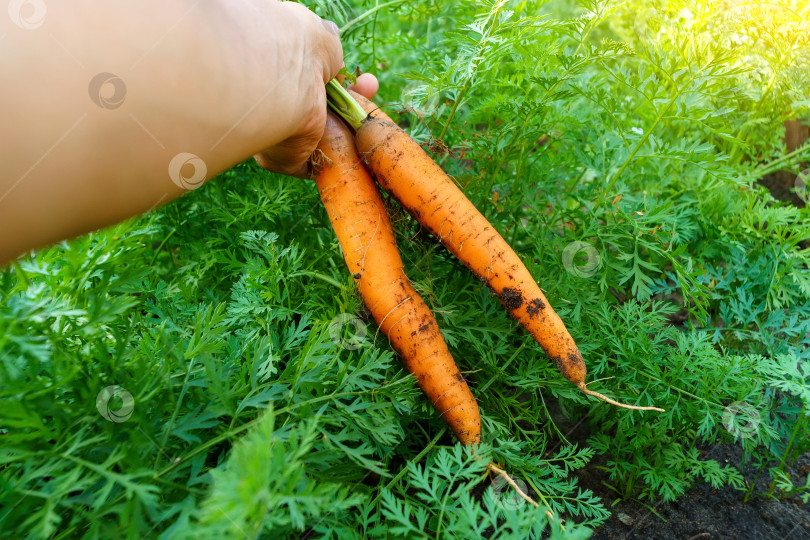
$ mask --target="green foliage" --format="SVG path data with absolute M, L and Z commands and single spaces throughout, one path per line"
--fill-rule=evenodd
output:
M 756 456 L 760 467 L 760 475 L 766 468 L 773 479 L 765 495 L 784 499 L 798 494 L 806 505 L 810 500 L 810 475 L 803 484 L 795 485 L 787 469 L 802 455 L 810 451 L 810 385 L 806 384 L 810 376 L 810 364 L 791 354 L 786 354 L 761 362 L 757 367 L 757 372 L 766 382 L 770 390 L 767 394 L 772 417 L 771 422 L 778 434 L 769 447 L 771 455 L 779 460 L 775 466 L 769 466 L 769 456 L 761 454 Z M 751 495 L 754 490 L 749 488 L 747 495 Z
M 381 493 L 382 512 L 387 535 L 408 538 L 428 537 L 424 531 L 435 530 L 435 536 L 461 537 L 466 536 L 500 538 L 539 537 L 549 524 L 542 508 L 535 508 L 517 496 L 505 482 L 497 481 L 485 491 L 479 504 L 474 498 L 474 490 L 485 470 L 486 451 L 482 452 L 479 460 L 468 451 L 457 445 L 451 450 L 443 449 L 428 457 L 424 465 L 407 464 L 407 484 L 400 484 L 397 490 L 383 489 Z M 590 530 L 580 527 L 567 527 L 564 533 L 557 521 L 550 523 L 552 538 L 588 538 Z
M 630 404 L 663 406 L 667 413 L 625 411 L 591 400 L 570 386 L 489 293 L 392 203 L 390 208 L 409 275 L 430 306 L 481 407 L 484 436 L 480 460 L 457 446 L 375 325 L 358 323 L 354 337 L 333 331 L 340 314 L 366 315 L 312 183 L 271 175 L 246 162 L 183 198 L 146 216 L 31 254 L 0 274 L 0 528 L 13 536 L 50 537 L 324 537 L 456 536 L 584 538 L 608 516 L 603 500 L 577 484 L 575 470 L 602 468 L 619 498 L 674 500 L 698 481 L 744 488 L 740 471 L 705 458 L 701 448 L 735 442 L 772 482 L 767 497 L 810 497 L 810 487 L 786 473 L 798 456 L 809 450 L 810 222 L 808 210 L 779 203 L 755 182 L 766 173 L 784 168 L 798 173 L 809 148 L 786 155 L 781 139 L 784 119 L 808 117 L 808 6 L 789 0 L 724 9 L 723 3 L 612 1 L 318 2 L 308 4 L 341 26 L 348 67 L 377 72 L 383 85 L 377 101 L 419 140 L 452 149 L 435 157 L 520 254 L 579 343 L 596 389 Z M 514 497 L 509 487 L 486 479 L 482 467 L 490 456 L 540 501 L 538 510 Z M 592 430 L 587 443 L 567 440 L 558 410 Z M 590 246 L 571 255 L 569 246 Z

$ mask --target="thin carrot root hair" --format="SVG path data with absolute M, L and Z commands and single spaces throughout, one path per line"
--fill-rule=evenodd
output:
M 310 158 L 310 162 L 313 174 L 313 175 L 317 175 L 324 167 L 332 166 L 333 162 L 322 150 L 316 148 L 316 149 Z
M 666 412 L 664 409 L 650 406 L 636 406 L 624 404 L 614 400 L 600 393 L 588 389 L 586 383 L 582 382 L 576 385 L 582 392 L 590 396 L 592 396 L 617 407 L 632 410 L 638 410 L 645 411 L 647 410 L 661 412 Z
M 535 507 L 539 507 L 539 504 L 523 491 L 509 475 L 508 473 L 491 462 L 486 467 L 490 472 L 503 478 L 516 492 L 519 496 L 531 504 Z M 549 519 L 554 520 L 554 515 L 549 511 L 547 510 L 544 512 Z

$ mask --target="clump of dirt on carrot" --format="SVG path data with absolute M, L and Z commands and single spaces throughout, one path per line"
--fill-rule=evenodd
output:
M 587 370 L 582 356 L 569 332 L 521 260 L 499 233 L 466 197 L 456 185 L 421 147 L 372 103 L 355 94 L 355 98 L 369 115 L 355 125 L 357 148 L 368 168 L 383 188 L 387 191 L 422 225 L 489 287 L 515 319 L 529 332 L 555 364 L 563 376 L 585 393 L 622 408 L 664 412 L 660 408 L 625 405 L 587 388 L 586 379 Z
M 455 364 L 431 311 L 411 285 L 405 274 L 393 231 L 378 188 L 357 154 L 352 133 L 342 122 L 330 113 L 328 117 L 325 132 L 316 152 L 319 156 L 315 182 L 343 252 L 346 265 L 357 281 L 360 294 L 380 329 L 389 339 L 393 347 L 403 359 L 407 369 L 416 376 L 419 385 L 461 443 L 475 446 L 481 438 L 481 424 L 478 406 L 464 378 Z

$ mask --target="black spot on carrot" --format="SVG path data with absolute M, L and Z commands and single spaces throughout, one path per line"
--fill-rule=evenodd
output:
M 554 363 L 559 371 L 563 374 L 566 370 L 561 358 L 558 354 L 555 356 L 551 357 L 551 359 Z
M 358 272 L 353 275 L 354 279 L 358 280 L 362 278 L 361 273 Z
M 545 304 L 539 298 L 535 298 L 529 303 L 527 307 L 527 311 L 531 319 L 532 318 L 537 317 L 541 310 L 545 309 Z
M 505 307 L 510 310 L 518 309 L 523 303 L 523 299 L 521 293 L 513 288 L 505 287 L 501 293 L 500 298 Z
M 460 382 L 464 382 L 464 378 L 460 372 L 457 372 L 456 375 L 457 380 Z
M 419 327 L 418 331 L 421 332 L 423 332 L 429 329 L 429 328 L 432 324 L 432 322 L 429 322 Z

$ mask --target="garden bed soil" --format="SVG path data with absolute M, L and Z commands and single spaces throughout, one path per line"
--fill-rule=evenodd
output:
M 744 502 L 745 492 L 728 487 L 716 489 L 705 483 L 699 483 L 676 501 L 652 503 L 620 500 L 616 492 L 607 487 L 609 480 L 607 473 L 597 467 L 605 457 L 597 457 L 584 468 L 575 472 L 581 487 L 590 489 L 603 500 L 612 515 L 608 521 L 594 531 L 593 540 L 810 540 L 810 504 L 803 504 L 798 497 L 783 501 L 759 498 Z M 742 461 L 742 449 L 737 445 L 722 444 L 701 449 L 704 459 L 714 459 L 723 465 L 728 464 L 739 468 Z M 794 484 L 803 485 L 810 470 L 810 452 L 800 457 L 790 470 Z M 587 444 L 588 427 L 582 422 L 563 430 L 569 441 Z M 757 481 L 756 493 L 766 492 L 771 479 L 764 473 Z M 757 471 L 750 464 L 743 471 L 747 484 L 756 480 Z M 561 430 L 566 423 L 557 423 Z

